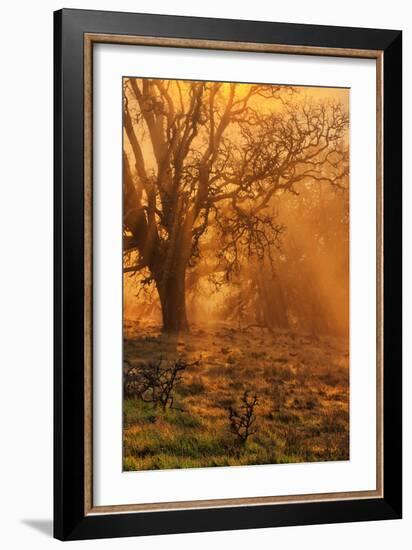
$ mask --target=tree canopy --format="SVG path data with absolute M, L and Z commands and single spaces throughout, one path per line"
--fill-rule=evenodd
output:
M 300 94 L 299 89 L 286 86 L 129 78 L 124 78 L 124 272 L 141 274 L 139 285 L 154 285 L 161 304 L 164 331 L 175 332 L 188 329 L 186 298 L 187 274 L 203 261 L 206 254 L 214 254 L 214 267 L 224 274 L 224 280 L 230 281 L 244 263 L 251 260 L 271 263 L 280 244 L 284 226 L 278 222 L 273 198 L 283 194 L 299 196 L 301 183 L 311 181 L 326 184 L 336 189 L 345 189 L 349 168 L 347 128 L 349 123 L 348 113 L 340 102 L 322 99 L 309 100 Z M 213 248 L 205 245 L 211 241 L 210 234 L 213 238 Z

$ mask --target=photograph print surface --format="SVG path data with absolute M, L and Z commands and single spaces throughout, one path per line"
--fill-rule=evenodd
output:
M 127 471 L 349 460 L 349 89 L 241 83 L 171 80 L 123 77 L 123 469 Z

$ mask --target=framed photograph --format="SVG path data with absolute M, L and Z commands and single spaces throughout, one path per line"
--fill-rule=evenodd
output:
M 396 31 L 64 9 L 55 14 L 55 537 L 66 540 L 401 518 L 402 511 L 401 266 L 402 167 L 401 163 L 402 33 Z

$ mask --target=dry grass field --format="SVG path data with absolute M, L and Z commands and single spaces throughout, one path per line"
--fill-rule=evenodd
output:
M 147 470 L 197 467 L 349 460 L 349 357 L 347 340 L 335 337 L 318 337 L 283 331 L 274 331 L 253 327 L 241 330 L 224 323 L 216 323 L 212 326 L 193 325 L 190 332 L 175 336 L 163 334 L 160 326 L 151 325 L 143 326 L 134 321 L 126 320 L 124 347 L 125 373 L 131 369 L 137 371 L 155 359 L 165 366 L 178 360 L 190 365 L 183 370 L 171 393 L 173 400 L 164 408 L 137 394 L 132 391 L 125 392 L 124 407 L 124 470 Z M 239 412 L 245 390 L 258 399 L 253 414 L 255 418 L 251 435 L 243 443 L 231 428 L 229 411 L 231 407 Z

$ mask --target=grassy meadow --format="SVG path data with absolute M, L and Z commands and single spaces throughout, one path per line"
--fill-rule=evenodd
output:
M 164 409 L 132 392 L 124 392 L 124 415 L 123 468 L 127 471 L 202 467 L 349 460 L 349 363 L 348 340 L 336 337 L 316 337 L 284 331 L 271 332 L 261 328 L 240 329 L 225 323 L 216 323 L 212 326 L 192 325 L 190 333 L 173 336 L 162 334 L 159 326 L 126 320 L 124 347 L 125 370 L 146 365 L 155 358 L 166 362 L 179 360 L 186 361 L 190 366 L 180 373 L 180 379 L 173 388 L 173 404 Z M 254 419 L 253 431 L 244 443 L 231 430 L 229 415 L 230 406 L 239 411 L 245 390 L 258 399 L 253 411 Z

